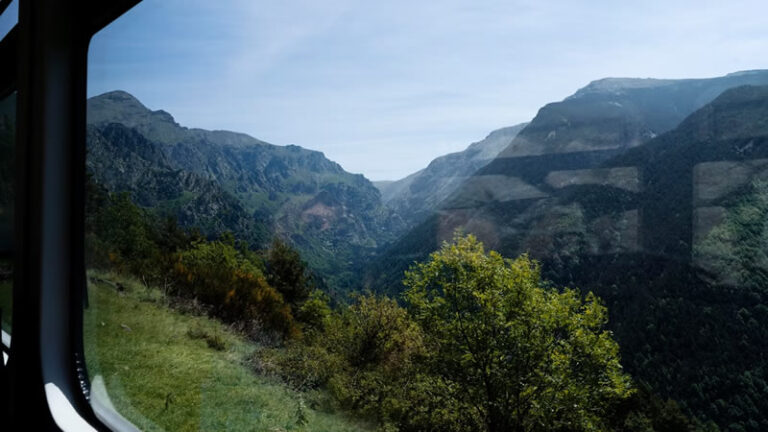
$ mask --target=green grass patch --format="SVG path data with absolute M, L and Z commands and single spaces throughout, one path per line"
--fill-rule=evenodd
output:
M 371 426 L 329 409 L 313 409 L 304 405 L 305 395 L 290 389 L 274 378 L 259 376 L 248 363 L 259 346 L 249 341 L 218 321 L 206 317 L 181 313 L 167 306 L 167 300 L 159 290 L 145 287 L 134 281 L 102 273 L 89 273 L 89 306 L 86 310 L 84 331 L 87 363 L 91 380 L 99 377 L 104 383 L 111 402 L 121 414 L 144 431 L 221 430 L 244 431 L 349 431 L 372 430 Z

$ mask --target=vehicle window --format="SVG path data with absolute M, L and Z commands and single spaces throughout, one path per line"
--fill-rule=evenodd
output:
M 145 0 L 94 37 L 89 52 L 85 257 L 88 285 L 83 331 L 93 407 L 146 430 L 389 431 L 629 430 L 768 431 L 768 290 L 768 70 L 763 68 L 765 4 L 695 6 L 684 1 L 655 6 L 597 2 L 345 2 L 210 2 Z

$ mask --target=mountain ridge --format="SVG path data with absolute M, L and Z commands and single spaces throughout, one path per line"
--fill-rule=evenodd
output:
M 407 227 L 412 227 L 422 219 L 430 211 L 434 210 L 438 204 L 450 195 L 468 178 L 498 155 L 528 123 L 523 123 L 498 129 L 491 132 L 482 140 L 473 143 L 463 150 L 451 153 L 435 158 L 424 168 L 402 179 L 384 184 L 379 183 L 378 187 L 382 194 L 383 203 L 401 217 Z
M 351 268 L 356 261 L 373 253 L 374 249 L 395 235 L 399 220 L 380 206 L 380 192 L 364 176 L 346 172 L 338 163 L 328 160 L 322 153 L 297 146 L 276 146 L 241 133 L 187 128 L 179 125 L 169 113 L 161 110 L 151 111 L 132 95 L 122 91 L 104 93 L 88 100 L 88 165 L 96 180 L 109 186 L 113 192 L 126 191 L 136 194 L 142 205 L 160 209 L 189 225 L 201 225 L 207 235 L 215 235 L 228 228 L 255 247 L 263 247 L 272 235 L 284 237 L 298 248 L 314 269 L 330 279 L 345 280 L 341 285 L 353 283 Z M 175 180 L 182 188 L 172 186 Z M 167 190 L 175 191 L 170 197 Z

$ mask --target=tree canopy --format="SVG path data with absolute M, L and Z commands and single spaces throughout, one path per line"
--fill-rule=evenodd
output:
M 542 281 L 538 264 L 525 255 L 511 261 L 492 251 L 487 253 L 477 238 L 459 236 L 406 273 L 405 284 L 408 288 L 405 297 L 415 319 L 423 328 L 430 355 L 429 369 L 445 381 L 454 383 L 452 397 L 470 406 L 488 431 L 600 430 L 604 428 L 605 415 L 610 404 L 632 394 L 630 379 L 622 370 L 619 360 L 619 349 L 610 332 L 603 329 L 607 319 L 606 309 L 594 295 L 589 293 L 583 302 L 577 290 L 551 288 Z

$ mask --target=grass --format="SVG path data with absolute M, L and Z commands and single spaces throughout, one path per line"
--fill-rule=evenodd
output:
M 112 403 L 122 415 L 143 430 L 152 431 L 228 430 L 237 431 L 332 431 L 336 432 L 373 430 L 371 426 L 348 417 L 344 414 L 303 407 L 303 395 L 290 389 L 274 379 L 257 375 L 247 363 L 259 346 L 242 337 L 218 321 L 202 316 L 183 314 L 168 307 L 160 291 L 111 274 L 89 273 L 89 306 L 86 310 L 84 331 L 87 363 L 91 379 L 103 380 Z

